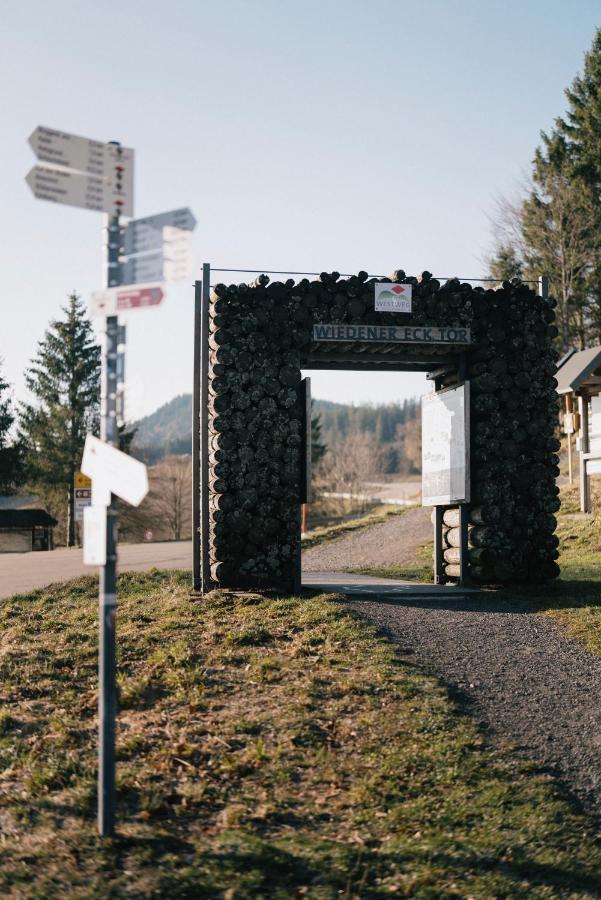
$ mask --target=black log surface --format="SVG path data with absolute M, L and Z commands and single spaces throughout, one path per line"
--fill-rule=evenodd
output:
M 553 301 L 543 299 L 517 280 L 496 290 L 478 289 L 454 279 L 441 284 L 425 272 L 419 281 L 398 270 L 388 280 L 413 284 L 412 314 L 374 311 L 374 282 L 363 272 L 342 280 L 337 273 L 322 273 L 319 279 L 270 283 L 268 276 L 261 276 L 252 284 L 216 285 L 210 303 L 209 442 L 210 531 L 209 542 L 212 579 L 224 587 L 264 586 L 292 589 L 299 560 L 300 524 L 299 510 L 303 412 L 299 397 L 300 369 L 321 350 L 313 345 L 313 324 L 322 323 L 457 326 L 471 327 L 472 345 L 467 352 L 467 375 L 471 384 L 471 456 L 470 563 L 472 576 L 485 583 L 541 581 L 558 575 L 554 514 L 559 505 L 555 484 L 558 444 L 553 435 L 556 412 Z M 368 354 L 407 362 L 449 353 L 449 347 L 355 342 L 335 346 L 358 360 Z M 445 514 L 445 559 L 448 577 L 457 577 L 457 516 Z

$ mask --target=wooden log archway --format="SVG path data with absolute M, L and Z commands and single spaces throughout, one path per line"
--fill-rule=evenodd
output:
M 300 578 L 300 509 L 304 411 L 301 387 L 301 368 L 372 369 L 430 371 L 440 388 L 462 379 L 470 381 L 471 459 L 471 500 L 467 512 L 470 536 L 470 567 L 473 578 L 484 583 L 545 581 L 558 575 L 555 513 L 559 506 L 556 484 L 559 444 L 554 435 L 556 408 L 554 300 L 517 280 L 491 290 L 454 279 L 442 283 L 425 271 L 418 280 L 398 270 L 389 279 L 369 278 L 365 272 L 342 278 L 336 272 L 309 279 L 274 281 L 262 274 L 251 284 L 218 284 L 209 292 L 210 268 L 204 266 L 202 287 L 197 283 L 197 376 L 195 414 L 195 586 L 207 591 L 210 587 L 296 589 Z M 412 312 L 377 312 L 374 307 L 375 283 L 412 285 Z M 457 521 L 451 512 L 443 528 L 449 551 L 453 547 Z M 445 555 L 451 573 L 456 567 L 455 553 Z

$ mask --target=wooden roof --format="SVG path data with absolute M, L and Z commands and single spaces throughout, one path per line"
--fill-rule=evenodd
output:
M 52 517 L 49 513 L 41 509 L 0 509 L 0 528 L 28 528 L 38 526 L 52 527 L 57 524 L 57 520 Z
M 597 394 L 601 392 L 601 344 L 587 349 L 567 354 L 560 361 L 556 374 L 558 382 L 557 393 L 562 394 L 584 390 L 591 394 Z

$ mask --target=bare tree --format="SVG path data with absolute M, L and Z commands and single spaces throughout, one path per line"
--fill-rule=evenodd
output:
M 191 460 L 189 456 L 172 456 L 166 458 L 153 468 L 149 495 L 148 510 L 154 520 L 161 523 L 161 530 L 166 530 L 172 540 L 178 540 L 189 536 L 191 501 Z
M 399 456 L 404 470 L 403 474 L 419 473 L 421 470 L 421 455 L 422 451 L 421 438 L 421 415 L 418 415 L 403 424 L 397 426 L 396 435 L 399 448 Z
M 152 531 L 154 539 L 165 540 L 181 540 L 189 537 L 191 533 L 191 456 L 170 456 L 149 469 L 149 493 L 140 506 L 135 508 L 124 504 L 120 512 L 120 532 L 126 540 L 141 540 L 147 530 Z
M 528 279 L 536 278 L 543 272 L 550 276 L 552 293 L 558 301 L 557 318 L 562 349 L 566 351 L 575 338 L 583 349 L 590 324 L 587 283 L 591 268 L 591 241 L 598 215 L 581 185 L 562 172 L 547 167 L 536 178 L 523 183 L 521 195 L 511 199 L 502 196 L 497 198 L 491 219 L 496 251 L 487 261 L 493 277 L 504 268 L 509 257 L 519 274 Z
M 352 506 L 361 506 L 357 499 L 362 492 L 363 483 L 376 475 L 380 472 L 380 450 L 375 435 L 369 432 L 351 433 L 326 454 L 323 465 L 323 472 L 333 489 L 341 493 L 348 494 Z

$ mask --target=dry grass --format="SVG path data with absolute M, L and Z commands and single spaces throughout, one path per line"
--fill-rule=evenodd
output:
M 0 607 L 1 643 L 0 781 L 2 842 L 0 892 L 4 897 L 69 898 L 260 898 L 482 897 L 591 898 L 601 895 L 601 854 L 590 822 L 572 809 L 549 775 L 488 750 L 470 721 L 459 716 L 442 687 L 401 658 L 394 646 L 329 596 L 307 599 L 214 593 L 203 601 L 188 597 L 188 574 L 150 572 L 121 577 L 118 621 L 121 710 L 118 733 L 118 837 L 104 844 L 95 836 L 96 582 L 92 577 L 8 601 Z

